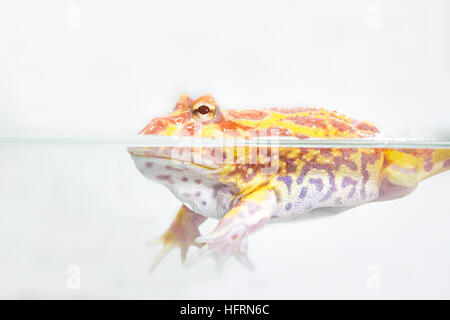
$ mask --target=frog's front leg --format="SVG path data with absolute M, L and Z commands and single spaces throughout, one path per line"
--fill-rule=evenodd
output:
M 187 260 L 185 265 L 190 265 L 202 258 L 211 254 L 216 255 L 218 268 L 221 268 L 226 260 L 231 256 L 235 256 L 240 262 L 252 270 L 253 266 L 247 255 L 247 242 L 248 234 L 262 228 L 270 218 L 274 210 L 276 203 L 276 198 L 272 190 L 267 187 L 263 187 L 243 197 L 240 202 L 225 215 L 211 234 L 207 236 L 197 238 L 196 242 L 204 245 Z
M 154 271 L 157 266 L 166 255 L 170 251 L 177 246 L 180 247 L 182 263 L 186 260 L 187 251 L 191 245 L 200 246 L 193 241 L 201 235 L 198 228 L 207 218 L 192 211 L 184 205 L 183 205 L 178 212 L 174 220 L 168 230 L 158 239 L 150 244 L 155 244 L 162 243 L 163 247 L 159 254 L 154 261 L 150 271 Z

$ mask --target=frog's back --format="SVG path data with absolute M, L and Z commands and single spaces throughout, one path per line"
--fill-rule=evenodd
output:
M 256 131 L 261 135 L 266 131 L 268 135 L 277 134 L 281 136 L 290 136 L 303 139 L 310 138 L 359 138 L 372 137 L 380 131 L 370 122 L 357 120 L 334 111 L 329 111 L 324 109 L 308 108 L 270 108 L 268 109 L 225 110 L 224 112 L 226 117 L 239 124 L 241 128 L 251 129 L 248 131 Z

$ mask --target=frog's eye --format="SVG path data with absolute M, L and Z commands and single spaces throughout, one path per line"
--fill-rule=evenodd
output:
M 192 114 L 195 120 L 211 120 L 215 118 L 217 111 L 217 106 L 213 103 L 211 103 L 203 101 L 200 101 L 195 104 L 194 105 L 192 109 Z

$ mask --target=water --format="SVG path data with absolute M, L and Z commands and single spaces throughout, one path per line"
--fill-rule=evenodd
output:
M 450 174 L 446 172 L 426 180 L 410 196 L 392 201 L 367 204 L 329 218 L 271 224 L 249 238 L 249 255 L 256 266 L 255 272 L 248 271 L 233 259 L 227 262 L 223 273 L 217 273 L 212 259 L 205 259 L 189 269 L 181 268 L 178 251 L 171 252 L 154 273 L 149 273 L 149 268 L 160 247 L 145 247 L 146 241 L 162 234 L 171 222 L 180 204 L 166 188 L 144 178 L 136 169 L 125 146 L 160 146 L 173 145 L 173 140 L 165 141 L 157 137 L 127 137 L 123 138 L 6 138 L 0 139 L 0 214 L 0 260 L 2 264 L 0 296 L 22 298 L 245 298 L 358 298 L 435 297 L 450 296 L 449 283 L 450 256 L 448 252 L 450 216 L 445 199 Z M 311 147 L 347 147 L 357 145 L 361 147 L 436 148 L 450 148 L 449 140 L 386 140 L 301 141 L 299 145 Z M 211 219 L 201 227 L 202 233 L 209 233 L 217 223 Z M 288 146 L 292 147 L 292 141 L 280 141 Z
M 64 137 L 59 138 L 51 137 L 0 137 L 0 146 L 100 146 L 154 147 L 186 146 L 199 147 L 205 146 L 208 147 L 220 147 L 229 145 L 236 146 L 254 146 L 312 148 L 373 148 L 396 149 L 450 149 L 450 140 L 436 139 L 406 139 L 383 137 L 372 138 L 334 139 L 325 139 L 311 138 L 303 140 L 290 137 L 261 137 L 258 139 L 217 139 L 207 138 L 160 136 L 132 136 L 130 137 L 116 137 L 112 138 L 98 137 L 80 137 L 76 138 Z

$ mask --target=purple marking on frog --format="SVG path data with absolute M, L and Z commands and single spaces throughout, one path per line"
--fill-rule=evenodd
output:
M 196 197 L 200 197 L 201 193 L 201 191 L 197 191 L 195 194 Z
M 292 207 L 292 203 L 287 203 L 285 207 L 286 210 L 290 210 Z
M 354 186 L 348 195 L 348 199 L 349 198 L 353 197 L 356 193 L 356 189 L 357 181 L 351 178 L 352 177 L 345 176 L 342 181 L 342 187 L 345 188 L 350 185 Z
M 381 158 L 381 154 L 380 151 L 375 150 L 375 152 L 369 155 L 369 160 L 368 158 L 369 163 L 373 165 L 377 160 Z
M 188 182 L 188 178 L 186 177 L 182 177 L 182 181 L 184 182 Z
M 174 183 L 172 179 L 171 175 L 159 175 L 155 177 L 160 180 L 166 181 L 171 184 L 175 184 Z
M 321 148 L 320 150 L 320 154 L 325 157 L 328 158 L 332 157 L 332 149 L 330 148 Z
M 319 192 L 323 190 L 323 182 L 321 178 L 313 179 L 315 178 L 310 178 L 309 181 L 310 184 L 314 184 L 316 186 L 316 190 Z
M 427 157 L 424 162 L 424 169 L 427 173 L 428 172 L 432 170 L 434 165 L 432 160 L 431 157 Z
M 443 164 L 443 168 L 450 167 L 450 159 L 447 159 Z
M 261 206 L 259 204 L 251 202 L 245 202 L 244 205 L 248 208 L 248 212 L 251 216 L 252 215 L 257 212 L 261 209 Z
M 283 160 L 285 161 L 286 168 L 286 172 L 289 173 L 291 173 L 296 172 L 297 168 L 297 164 L 295 160 L 295 159 L 284 158 Z
M 415 186 L 413 187 L 406 187 L 392 183 L 386 178 L 384 178 L 381 183 L 380 187 L 379 188 L 379 195 L 377 200 L 380 201 L 390 200 L 398 198 L 403 197 L 412 192 L 415 188 Z
M 362 181 L 361 193 L 361 197 L 363 200 L 366 196 L 366 191 L 365 186 L 369 179 L 369 173 L 367 169 L 367 165 L 368 163 L 373 164 L 381 157 L 380 152 L 376 152 L 372 154 L 368 155 L 367 153 L 363 152 L 361 154 L 362 161 L 361 159 L 361 170 L 363 178 Z
M 369 179 L 369 173 L 367 169 L 368 157 L 366 153 L 364 152 L 362 152 L 361 157 L 362 157 L 361 164 L 361 171 L 363 179 L 362 180 L 361 193 L 361 197 L 363 200 L 366 196 L 366 192 L 365 185 Z
M 343 148 L 345 149 L 341 149 L 342 156 L 346 159 L 349 158 L 352 153 L 356 152 L 355 150 L 357 149 L 347 148 Z
M 399 173 L 413 174 L 417 172 L 417 168 L 405 168 L 400 166 L 396 164 L 392 164 L 391 166 L 390 164 L 390 168 L 394 169 L 396 171 L 401 172 Z
M 145 165 L 148 169 L 149 168 L 153 167 L 153 163 L 148 161 L 145 163 Z
M 305 177 L 309 171 L 313 169 L 324 170 L 328 172 L 332 171 L 331 170 L 330 165 L 326 164 L 322 164 L 315 162 L 308 162 L 303 166 L 302 171 L 300 175 L 297 180 L 297 184 L 300 185 L 302 184 Z
M 323 170 L 327 172 L 329 179 L 329 183 L 330 187 L 327 193 L 320 201 L 322 202 L 330 198 L 332 194 L 336 191 L 335 178 L 334 174 L 332 172 L 332 167 L 328 164 L 322 164 L 315 162 L 309 162 L 305 164 L 299 177 L 297 180 L 297 184 L 301 185 L 306 175 L 310 170 L 314 169 Z
M 302 187 L 301 191 L 299 195 L 299 198 L 303 198 L 305 197 L 307 193 L 307 189 L 309 188 L 305 187 Z
M 327 194 L 319 201 L 323 202 L 329 199 L 333 193 L 337 191 L 335 181 L 335 177 L 333 173 L 329 172 L 328 171 L 329 177 L 330 189 L 329 187 Z
M 166 165 L 165 168 L 166 170 L 171 171 L 177 171 L 179 172 L 184 170 L 177 168 L 170 166 Z
M 335 201 L 334 205 L 340 206 L 344 205 L 343 204 L 342 200 L 339 196 Z
M 344 188 L 348 186 L 349 185 L 353 185 L 354 187 L 357 183 L 357 181 L 348 176 L 345 176 L 342 181 L 342 187 L 344 187 Z
M 219 184 L 215 184 L 211 187 L 213 187 L 213 196 L 214 198 L 217 197 L 218 193 L 223 190 L 227 189 L 227 186 L 223 184 L 217 183 Z
M 281 176 L 276 179 L 285 183 L 288 189 L 289 194 L 291 190 L 292 178 L 289 176 Z
M 355 162 L 351 161 L 352 160 L 345 159 L 342 157 L 335 157 L 334 162 L 335 166 L 335 170 L 339 170 L 339 169 L 341 165 L 345 165 L 352 170 L 355 171 L 357 170 L 357 166 Z

